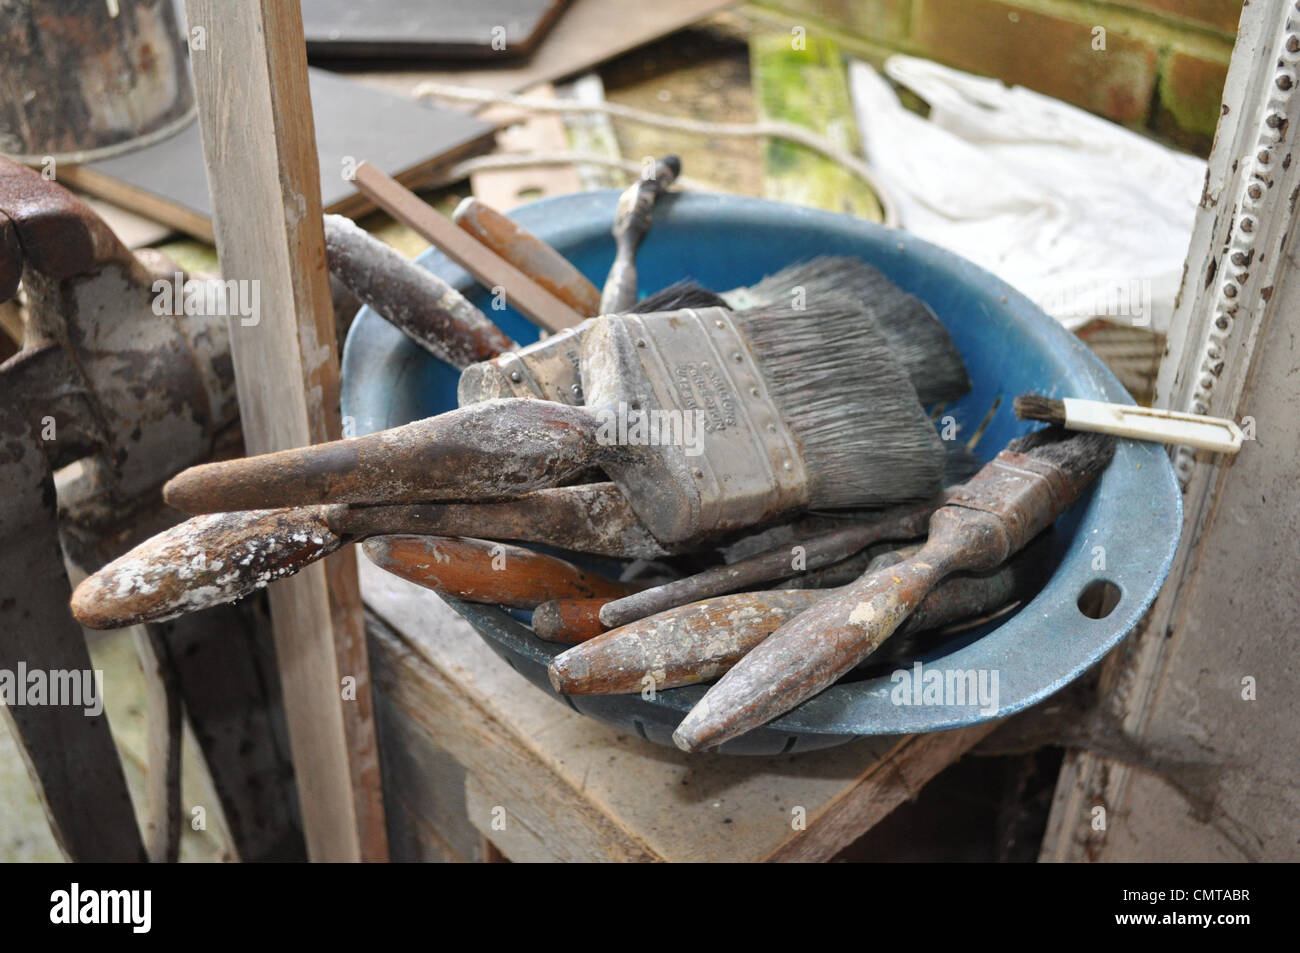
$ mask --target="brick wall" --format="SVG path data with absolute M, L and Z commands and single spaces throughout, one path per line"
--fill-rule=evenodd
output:
M 1191 151 L 1207 155 L 1218 118 L 1222 90 L 1242 0 L 766 0 L 751 0 L 749 10 L 762 20 L 829 34 L 847 51 L 879 64 L 891 52 L 906 52 L 1038 90 L 1134 128 L 1141 128 Z

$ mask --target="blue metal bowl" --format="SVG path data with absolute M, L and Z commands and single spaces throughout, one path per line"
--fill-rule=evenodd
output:
M 897 683 L 887 676 L 839 683 L 780 719 L 722 746 L 723 753 L 772 754 L 833 746 L 861 736 L 935 731 L 1006 716 L 1048 697 L 1095 664 L 1138 623 L 1168 573 L 1180 532 L 1181 498 L 1168 457 L 1160 446 L 1121 440 L 1113 462 L 1089 494 L 1057 523 L 1053 556 L 1056 568 L 1040 594 L 1014 614 L 962 633 L 919 659 L 928 668 L 997 673 L 996 706 L 901 705 L 890 700 Z M 794 261 L 822 254 L 853 255 L 875 265 L 902 287 L 927 302 L 949 329 L 968 366 L 974 391 L 947 410 L 965 435 L 973 432 L 996 405 L 976 452 L 988 460 L 1013 437 L 1032 429 L 1012 415 L 1011 400 L 1024 391 L 1132 403 L 1115 376 L 1074 337 L 1006 283 L 964 260 L 910 235 L 841 215 L 744 197 L 682 193 L 664 197 L 637 260 L 643 293 L 689 276 L 716 290 L 749 284 Z M 343 358 L 343 413 L 354 418 L 357 434 L 394 426 L 456 407 L 457 372 L 437 362 L 368 308 L 359 313 L 348 337 Z M 498 608 L 448 600 L 514 669 L 564 705 L 657 742 L 671 744 L 671 732 L 706 690 L 703 685 L 663 691 L 650 702 L 638 696 L 555 696 L 544 669 L 558 648 L 535 638 L 518 616 Z M 512 213 L 527 228 L 554 246 L 599 286 L 615 254 L 609 232 L 618 193 L 604 190 L 538 201 Z M 537 330 L 514 311 L 492 311 L 489 298 L 462 269 L 431 249 L 418 262 L 463 291 L 520 343 L 536 340 Z M 1082 592 L 1101 579 L 1117 587 L 1119 601 L 1103 619 L 1090 618 L 1078 607 Z

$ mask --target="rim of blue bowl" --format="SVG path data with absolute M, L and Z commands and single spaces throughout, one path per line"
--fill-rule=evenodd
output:
M 1088 670 L 1136 626 L 1153 601 L 1170 569 L 1181 531 L 1182 499 L 1167 452 L 1158 445 L 1120 440 L 1114 461 L 1080 504 L 1072 549 L 1034 599 L 977 639 L 924 663 L 929 669 L 998 673 L 997 707 L 893 704 L 889 699 L 897 684 L 891 676 L 838 683 L 765 727 L 786 733 L 847 736 L 906 734 L 955 728 L 1007 716 L 1045 699 Z M 756 198 L 702 193 L 674 193 L 656 208 L 656 223 L 705 228 L 734 218 L 759 219 L 831 233 L 852 243 L 868 242 L 888 257 L 900 256 L 973 287 L 982 287 L 1022 335 L 1035 340 L 1045 352 L 1068 355 L 1064 373 L 1042 387 L 1043 392 L 1132 404 L 1132 398 L 1110 371 L 1085 345 L 1010 285 L 971 262 L 915 236 L 840 214 Z M 388 373 L 384 389 L 394 395 L 408 362 L 434 359 L 415 349 L 395 363 L 372 346 L 384 321 L 367 306 L 357 314 L 344 350 L 344 412 L 358 421 L 356 433 L 396 424 L 375 408 L 354 406 L 368 379 Z M 511 217 L 561 251 L 607 236 L 617 190 L 603 190 L 542 199 L 511 211 Z M 543 667 L 564 648 L 535 638 L 527 627 L 499 607 L 446 599 L 480 634 L 511 652 Z M 1104 619 L 1089 619 L 1077 605 L 1082 592 L 1099 579 L 1118 587 L 1120 601 Z M 708 689 L 702 685 L 662 691 L 640 704 L 686 714 Z M 415 260 L 465 290 L 473 280 L 433 248 Z M 1106 568 L 1096 570 L 1098 545 Z M 881 257 L 869 260 L 889 273 Z

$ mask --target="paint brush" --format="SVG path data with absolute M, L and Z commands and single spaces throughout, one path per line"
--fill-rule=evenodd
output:
M 594 316 L 600 312 L 600 291 L 560 253 L 512 219 L 470 195 L 453 212 L 452 221 L 468 234 L 583 316 Z
M 675 181 L 681 170 L 681 160 L 673 154 L 661 158 L 619 197 L 612 232 L 616 245 L 616 255 L 601 293 L 600 312 L 604 314 L 623 312 L 629 309 L 637 299 L 638 282 L 635 264 L 636 252 L 652 224 L 653 208 L 660 195 Z
M 532 609 L 541 603 L 560 598 L 593 598 L 629 592 L 631 587 L 583 570 L 569 562 L 521 547 L 499 542 L 401 535 L 376 537 L 364 543 L 362 549 L 374 564 L 402 578 L 444 595 L 472 602 L 502 605 L 509 608 Z
M 898 288 L 882 272 L 854 258 L 823 256 L 783 269 L 752 286 L 739 288 L 717 295 L 693 281 L 684 281 L 655 293 L 629 309 L 639 313 L 721 305 L 742 311 L 754 308 L 798 309 L 805 306 L 834 304 L 859 309 L 861 323 L 876 326 L 911 382 L 923 404 L 951 401 L 968 392 L 970 385 L 964 363 L 946 328 L 923 302 Z M 579 363 L 581 337 L 590 325 L 585 323 L 506 355 L 469 367 L 463 372 L 458 393 L 460 405 L 498 397 L 542 397 L 577 404 L 582 403 Z
M 914 538 L 924 534 L 932 513 L 950 499 L 952 491 L 945 491 L 928 500 L 894 507 L 872 522 L 857 523 L 803 538 L 759 554 L 716 567 L 607 603 L 599 612 L 599 620 L 607 628 L 613 629 L 664 611 L 714 596 L 755 587 L 807 570 L 814 570 L 837 563 L 878 542 Z
M 872 653 L 900 625 L 934 587 L 953 572 L 986 572 L 1006 561 L 1073 504 L 1113 457 L 1114 438 L 1092 433 L 1073 434 L 1051 426 L 1015 440 L 931 516 L 926 544 L 913 557 L 887 569 L 870 572 L 854 583 L 789 620 L 727 672 L 688 714 L 674 734 L 674 741 L 686 752 L 715 746 L 774 719 L 826 688 Z
M 784 513 L 811 508 L 875 507 L 931 497 L 942 485 L 945 448 L 879 334 L 860 325 L 853 309 L 812 307 L 802 312 L 734 312 L 721 308 L 600 317 L 583 337 L 581 371 L 586 408 L 527 398 L 486 401 L 379 433 L 294 450 L 192 467 L 169 482 L 163 491 L 168 503 L 190 513 L 342 502 L 407 502 L 503 499 L 562 484 L 597 465 L 617 484 L 646 528 L 662 544 L 683 542 L 775 520 Z M 686 439 L 687 415 L 698 424 L 695 442 Z
M 556 547 L 621 558 L 655 558 L 665 554 L 632 513 L 621 493 L 610 483 L 554 488 L 504 503 L 350 506 L 339 504 L 286 509 L 225 512 L 194 517 L 148 539 L 81 582 L 72 597 L 72 609 L 79 622 L 92 628 L 114 628 L 164 619 L 243 598 L 274 580 L 288 576 L 346 545 L 381 535 L 424 534 L 430 546 L 442 545 L 434 536 L 471 536 L 551 544 Z
M 734 309 L 777 306 L 800 307 L 845 298 L 864 311 L 864 319 L 875 323 L 887 340 L 896 359 L 907 372 L 923 405 L 954 400 L 969 392 L 970 382 L 964 363 L 947 329 L 925 302 L 901 289 L 884 273 L 861 260 L 846 256 L 818 256 L 808 261 L 790 265 L 747 288 L 739 288 L 723 293 L 724 301 Z
M 807 589 L 736 593 L 682 606 L 602 634 L 556 656 L 547 669 L 552 686 L 561 694 L 611 694 L 639 692 L 652 685 L 657 691 L 717 679 L 781 626 L 814 605 L 839 594 L 838 590 Z M 1042 553 L 1027 550 L 1011 562 L 988 573 L 954 575 L 929 592 L 899 628 L 900 636 L 942 628 L 965 619 L 984 616 L 1035 591 L 1041 579 Z M 914 546 L 876 556 L 870 570 L 879 571 L 898 564 L 921 547 Z
M 785 536 L 781 544 L 643 591 L 605 604 L 577 602 L 542 606 L 534 616 L 534 627 L 539 637 L 552 641 L 577 642 L 644 617 L 716 595 L 758 587 L 789 576 L 799 584 L 786 584 L 781 588 L 820 588 L 847 583 L 861 575 L 871 552 L 881 541 L 908 539 L 923 535 L 931 513 L 949 499 L 949 490 L 925 502 L 901 505 L 863 519 L 863 514 L 809 515 L 794 525 L 771 528 L 770 533 Z M 952 487 L 963 481 L 979 469 L 978 463 L 963 444 L 946 443 L 945 485 Z M 851 557 L 861 552 L 869 554 L 862 561 Z
M 1229 419 L 1076 398 L 1051 398 L 1035 394 L 1026 394 L 1014 398 L 1014 412 L 1018 418 L 1045 422 L 1076 431 L 1086 431 L 1230 454 L 1238 453 L 1243 443 L 1243 433 L 1236 423 Z
M 325 245 L 329 270 L 345 287 L 433 356 L 459 369 L 483 361 L 518 346 L 479 310 L 443 280 L 415 264 L 341 215 L 324 215 Z
M 362 162 L 356 168 L 353 180 L 357 188 L 386 212 L 415 231 L 472 275 L 486 289 L 504 288 L 509 305 L 546 331 L 555 331 L 581 323 L 585 316 L 535 282 L 517 268 L 452 223 L 408 189 L 367 162 Z

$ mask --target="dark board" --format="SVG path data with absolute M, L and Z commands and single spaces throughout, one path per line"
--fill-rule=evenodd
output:
M 405 184 L 417 184 L 435 166 L 475 150 L 490 141 L 493 125 L 460 112 L 428 107 L 321 70 L 311 68 L 309 75 L 321 176 L 322 204 L 325 210 L 354 217 L 374 207 L 343 175 L 345 158 L 369 162 Z M 59 180 L 207 241 L 212 240 L 210 199 L 198 123 L 192 123 L 176 135 L 141 150 L 75 168 L 59 168 Z
M 480 59 L 518 57 L 529 54 L 563 8 L 568 0 L 370 0 L 302 0 L 302 11 L 308 54 L 312 57 L 387 57 Z

